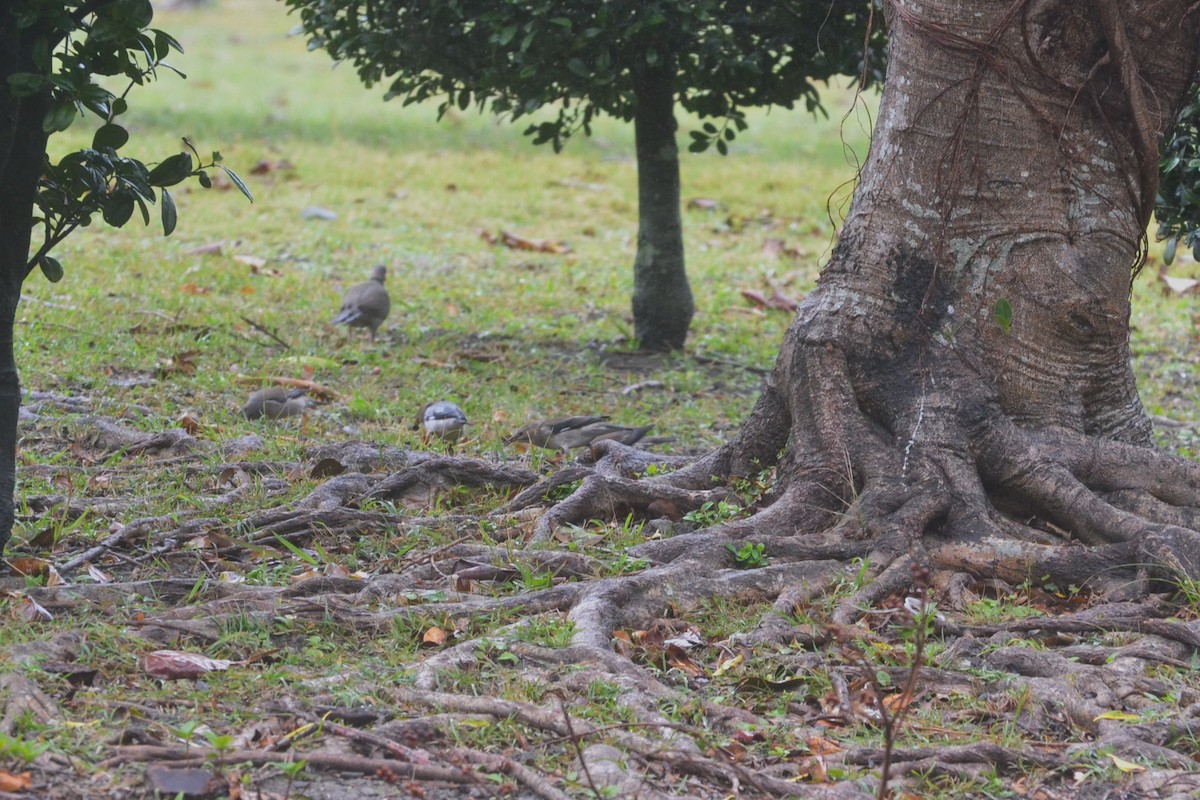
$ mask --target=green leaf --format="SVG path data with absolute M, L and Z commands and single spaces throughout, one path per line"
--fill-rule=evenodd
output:
M 1011 333 L 1012 313 L 1012 308 L 1010 302 L 1004 298 L 997 299 L 994 309 L 994 315 L 1005 334 Z
M 191 175 L 193 170 L 191 154 L 183 152 L 168 158 L 161 162 L 150 171 L 148 181 L 151 185 L 161 187 L 175 185 Z
M 43 76 L 32 73 L 16 73 L 9 76 L 7 80 L 11 91 L 17 97 L 24 97 L 33 95 L 42 90 L 47 84 L 47 80 Z
M 1136 714 L 1118 710 L 1108 710 L 1094 717 L 1094 722 L 1102 719 L 1136 723 L 1141 722 L 1141 718 Z
M 158 59 L 161 60 L 167 57 L 172 49 L 180 53 L 183 53 L 183 48 L 179 41 L 164 31 L 156 29 L 153 31 L 155 38 L 155 53 Z
M 160 191 L 161 197 L 161 214 L 164 236 L 169 236 L 175 229 L 177 221 L 177 215 L 176 206 L 172 197 L 165 188 Z
M 130 218 L 134 209 L 134 200 L 129 195 L 116 195 L 105 202 L 101 210 L 105 222 L 113 227 L 122 227 Z
M 62 280 L 64 276 L 64 270 L 60 261 L 53 257 L 44 254 L 39 260 L 39 266 L 42 272 L 51 283 L 56 283 Z
M 116 150 L 120 149 L 129 139 L 129 133 L 121 126 L 112 123 L 101 126 L 94 135 L 92 146 L 95 149 L 106 147 Z
M 71 125 L 78 113 L 74 103 L 65 97 L 56 101 L 43 120 L 43 131 L 48 134 L 64 131 Z
M 1179 241 L 1178 237 L 1173 237 L 1168 240 L 1163 253 L 1163 260 L 1166 265 L 1171 265 L 1175 258 L 1178 242 Z
M 248 187 L 236 173 L 223 165 L 217 164 L 218 168 L 222 169 L 243 195 L 251 202 L 253 202 L 253 197 Z

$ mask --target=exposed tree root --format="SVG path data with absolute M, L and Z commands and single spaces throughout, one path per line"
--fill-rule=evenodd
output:
M 116 755 L 100 763 L 98 767 L 109 768 L 132 762 L 152 761 L 167 766 L 190 766 L 250 764 L 283 764 L 295 761 L 297 757 L 293 753 L 256 750 L 237 750 L 221 752 L 209 748 L 197 747 L 188 748 L 142 745 L 117 747 Z M 303 760 L 314 767 L 378 776 L 383 775 L 401 779 L 425 780 L 459 784 L 475 784 L 481 782 L 481 778 L 458 767 L 445 767 L 407 762 L 394 759 L 367 758 L 350 754 L 309 751 L 303 754 Z
M 31 721 L 41 724 L 48 724 L 62 715 L 54 701 L 43 692 L 38 685 L 28 678 L 14 672 L 2 672 L 0 676 L 0 705 L 4 710 L 0 722 L 0 733 L 9 737 Z
M 301 473 L 297 465 L 247 461 L 196 472 L 220 490 L 182 516 L 135 519 L 88 549 L 63 559 L 59 574 L 72 577 L 87 563 L 169 557 L 200 563 L 202 554 L 229 561 L 263 549 L 286 557 L 280 539 L 304 547 L 369 538 L 401 542 L 410 531 L 437 530 L 440 543 L 367 566 L 367 576 L 318 575 L 288 586 L 255 586 L 186 580 L 36 587 L 26 593 L 55 617 L 80 613 L 86 608 L 125 609 L 130 597 L 154 598 L 153 610 L 125 626 L 155 647 L 221 646 L 231 630 L 320 624 L 368 638 L 409 635 L 444 625 L 447 643 L 423 651 L 402 670 L 407 684 L 378 685 L 377 676 L 350 669 L 297 683 L 313 692 L 369 683 L 386 702 L 370 718 L 424 725 L 439 739 L 465 719 L 507 720 L 552 741 L 573 743 L 580 781 L 646 795 L 862 798 L 874 796 L 881 757 L 878 706 L 910 677 L 903 664 L 871 662 L 870 652 L 896 652 L 898 633 L 916 624 L 902 606 L 926 566 L 934 569 L 932 600 L 944 616 L 929 621 L 946 650 L 919 671 L 913 705 L 933 709 L 945 698 L 980 698 L 1033 741 L 1068 741 L 1070 749 L 989 741 L 895 748 L 890 776 L 911 786 L 943 775 L 966 781 L 1036 772 L 1048 783 L 1066 783 L 1077 765 L 1105 766 L 1108 751 L 1148 768 L 1138 781 L 1160 793 L 1191 764 L 1200 711 L 1162 722 L 1171 697 L 1194 712 L 1200 701 L 1145 673 L 1149 665 L 1183 671 L 1200 651 L 1200 633 L 1167 602 L 1109 602 L 1075 612 L 981 624 L 962 617 L 979 600 L 979 577 L 1026 586 L 1049 583 L 1111 598 L 1143 598 L 1171 575 L 1191 574 L 1194 469 L 1138 449 L 1060 433 L 1043 437 L 998 424 L 999 433 L 956 441 L 954 431 L 923 423 L 930 441 L 892 442 L 855 395 L 836 385 L 852 368 L 835 349 L 819 347 L 809 367 L 813 383 L 806 417 L 765 393 L 756 424 L 772 431 L 771 447 L 751 451 L 747 439 L 672 473 L 642 477 L 648 465 L 676 462 L 606 441 L 592 451 L 593 458 L 542 477 L 520 466 L 354 443 L 315 449 L 303 471 L 320 482 L 306 497 L 246 516 L 235 527 L 205 511 Z M 370 756 L 340 754 L 319 746 L 291 753 L 247 749 L 225 754 L 147 746 L 114 750 L 113 764 L 144 758 L 175 763 L 277 762 L 301 756 L 315 769 L 363 771 L 414 780 L 474 782 L 479 771 L 503 773 L 537 796 L 561 800 L 568 787 L 534 757 L 441 745 L 427 764 L 408 740 L 399 745 L 377 730 L 328 726 L 323 735 L 342 737 Z M 492 513 L 422 516 L 432 496 L 463 488 L 512 496 Z M 722 641 L 688 640 L 689 618 L 709 607 L 762 610 Z M 634 559 L 614 575 L 610 559 L 588 548 L 631 518 L 659 535 L 625 551 Z M 476 694 L 455 681 L 512 669 L 531 687 L 529 703 Z M 796 755 L 777 764 L 762 755 L 736 755 L 747 732 L 783 737 L 775 715 L 783 713 Z M 605 725 L 577 716 L 596 686 L 610 686 L 625 722 Z M 710 504 L 748 505 L 750 513 L 698 530 L 681 516 Z M 742 498 L 712 478 L 753 476 L 774 465 L 775 482 L 760 497 Z M 570 626 L 570 645 L 551 647 L 536 643 L 540 631 Z M 858 779 L 813 783 L 835 766 Z M 773 464 L 782 444 L 776 425 L 790 437 L 785 461 Z M 491 620 L 486 634 L 469 634 L 471 620 Z M 740 658 L 771 662 L 740 673 Z M 1051 649 L 1046 655 L 1017 644 L 1026 639 Z M 690 707 L 697 723 L 681 721 L 679 706 Z
M 581 484 L 570 497 L 551 507 L 541 518 L 534 529 L 532 541 L 537 543 L 550 541 L 560 526 L 582 523 L 590 519 L 620 519 L 630 514 L 645 515 L 653 504 L 670 504 L 676 516 L 698 509 L 706 502 L 737 501 L 737 495 L 724 488 L 695 491 L 675 488 L 664 484 L 653 485 L 625 478 L 597 473 L 583 477 Z

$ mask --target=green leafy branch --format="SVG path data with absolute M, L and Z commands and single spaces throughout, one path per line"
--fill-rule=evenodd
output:
M 145 224 L 151 220 L 149 205 L 159 204 L 164 235 L 170 235 L 178 223 L 175 203 L 167 188 L 194 177 L 206 188 L 211 187 L 210 170 L 221 169 L 245 196 L 253 202 L 249 189 L 237 175 L 222 164 L 220 153 L 214 151 L 207 162 L 185 138 L 186 151 L 168 157 L 154 165 L 117 153 L 130 139 L 128 131 L 114 120 L 128 110 L 127 95 L 135 87 L 156 79 L 160 68 L 185 76 L 166 61 L 172 52 L 183 52 L 178 40 L 163 31 L 149 28 L 154 13 L 149 0 L 103 0 L 79 5 L 72 11 L 67 4 L 27 0 L 17 10 L 18 27 L 28 31 L 53 30 L 60 35 L 39 38 L 31 56 L 33 70 L 8 76 L 9 89 L 17 98 L 48 94 L 48 109 L 41 127 L 47 136 L 68 130 L 79 118 L 92 114 L 100 120 L 90 147 L 69 153 L 53 164 L 45 157 L 34 203 L 33 224 L 42 227 L 42 241 L 28 261 L 27 271 L 37 267 L 53 282 L 63 278 L 62 264 L 48 253 L 77 229 L 89 225 L 97 213 L 112 227 L 123 227 L 138 209 Z M 96 77 L 127 78 L 127 85 L 119 95 L 95 81 Z

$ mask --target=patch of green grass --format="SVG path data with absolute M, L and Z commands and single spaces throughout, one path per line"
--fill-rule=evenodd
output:
M 698 627 L 706 638 L 711 641 L 722 641 L 735 634 L 752 629 L 761 617 L 764 609 L 769 607 L 762 604 L 747 603 L 744 599 L 720 596 L 706 599 L 687 613 L 687 620 Z
M 967 620 L 973 624 L 988 624 L 1019 619 L 1024 619 L 1042 615 L 1042 611 L 1024 603 L 1022 598 L 1018 594 L 1011 597 L 999 598 L 980 597 L 969 602 L 964 609 Z
M 560 615 L 544 615 L 527 619 L 517 630 L 516 638 L 521 641 L 553 648 L 562 648 L 568 646 L 575 632 L 575 626 L 574 622 Z

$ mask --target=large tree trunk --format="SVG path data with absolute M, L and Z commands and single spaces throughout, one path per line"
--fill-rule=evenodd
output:
M 674 112 L 674 89 L 670 64 L 640 70 L 636 84 L 637 104 L 634 121 L 638 172 L 639 224 L 632 304 L 635 333 L 640 348 L 652 350 L 678 349 L 683 348 L 694 309 L 693 298 L 685 271 L 680 204 L 680 173 Z
M 765 459 L 788 436 L 772 507 L 757 516 L 759 528 L 773 520 L 780 531 L 828 529 L 869 541 L 876 566 L 927 558 L 934 564 L 1021 580 L 1031 575 L 1128 586 L 1136 563 L 1148 577 L 1200 576 L 1200 467 L 1156 450 L 1129 365 L 1130 272 L 1139 264 L 1155 192 L 1158 138 L 1176 113 L 1196 72 L 1198 14 L 1186 15 L 1187 2 L 921 0 L 897 0 L 889 7 L 890 67 L 871 150 L 834 256 L 788 332 L 776 367 L 753 417 L 737 440 L 684 475 L 690 479 L 749 471 L 751 458 Z M 1066 542 L 1103 545 L 1084 557 Z
M 48 106 L 49 92 L 25 98 L 14 98 L 9 88 L 8 76 L 15 73 L 36 71 L 30 55 L 40 31 L 18 30 L 10 4 L 1 4 L 0 9 L 0 345 L 0 554 L 10 538 L 14 520 L 16 433 L 21 395 L 13 348 L 14 322 L 22 284 L 27 272 L 31 235 L 31 214 L 47 141 L 42 125 Z

